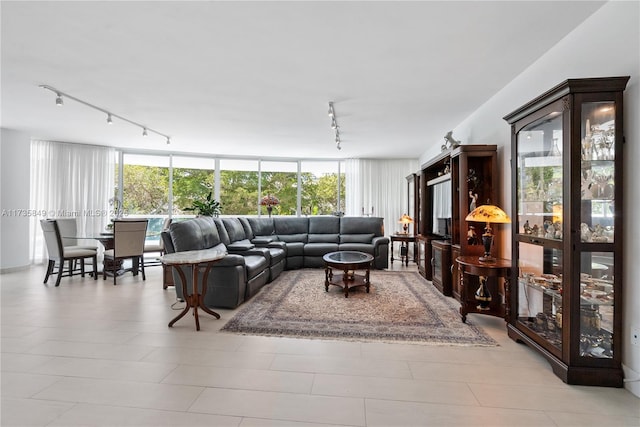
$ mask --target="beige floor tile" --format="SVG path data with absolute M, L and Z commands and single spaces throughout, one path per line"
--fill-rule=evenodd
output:
M 233 427 L 239 426 L 241 418 L 215 415 L 191 413 L 179 411 L 157 410 L 151 409 L 129 408 L 118 406 L 108 406 L 88 404 L 78 404 L 53 422 L 49 426 L 69 427 L 73 426 L 138 427 L 147 426 L 151 427 L 172 426 L 187 426 L 196 427 L 200 426 Z
M 271 337 L 247 336 L 245 341 L 238 349 L 238 351 L 263 352 L 282 354 L 310 355 L 321 356 L 346 357 L 361 357 L 361 343 L 357 342 L 325 340 L 319 339 L 302 339 Z
M 558 412 L 547 412 L 547 414 L 554 422 L 558 427 L 571 427 L 575 426 L 586 427 L 596 427 L 609 426 L 613 427 L 630 426 L 640 426 L 640 406 L 638 409 L 638 415 L 634 417 L 624 417 L 612 415 L 601 415 L 590 413 Z
M 140 333 L 128 343 L 156 347 L 215 350 L 224 351 L 236 351 L 246 339 L 242 336 L 226 334 L 220 334 L 215 331 L 202 330 L 200 331 L 190 331 L 168 328 L 162 333 Z
M 329 424 L 323 424 L 291 421 L 249 418 L 244 417 L 242 420 L 239 427 L 350 427 L 345 425 Z
M 313 386 L 312 393 L 316 395 L 341 396 L 381 399 L 442 403 L 454 401 L 460 405 L 478 405 L 478 401 L 471 392 L 466 383 L 384 378 L 347 376 L 343 375 L 329 375 L 317 374 Z
M 126 360 L 135 361 L 140 360 L 150 353 L 153 349 L 152 347 L 129 344 L 121 344 L 117 345 L 111 344 L 84 342 L 52 341 L 47 341 L 43 343 L 35 346 L 28 351 L 29 354 L 35 354 L 57 356 L 72 357 L 96 358 L 118 360 Z
M 313 380 L 313 374 L 284 372 L 252 369 L 234 369 L 185 365 L 181 365 L 167 376 L 163 382 L 169 384 L 185 384 L 234 389 L 273 391 L 306 394 L 310 393 Z
M 47 401 L 34 399 L 5 398 L 4 395 L 0 404 L 2 408 L 1 414 L 0 425 L 7 427 L 14 426 L 48 426 L 52 422 L 71 409 L 75 405 L 72 403 Z
M 331 424 L 340 424 L 358 426 L 365 426 L 364 405 L 363 399 L 349 398 L 342 398 L 284 393 L 207 388 L 192 406 L 189 411 L 217 414 L 269 419 Z
M 296 355 L 276 355 L 270 369 L 287 371 L 354 375 L 387 377 L 396 378 L 411 378 L 411 372 L 406 361 L 398 361 L 360 358 L 300 356 Z
M 367 427 L 384 427 L 397 426 L 401 427 L 416 426 L 485 426 L 489 427 L 500 426 L 530 426 L 535 427 L 552 426 L 553 422 L 546 414 L 540 411 L 502 409 L 496 408 L 457 406 L 455 400 L 450 404 L 437 404 L 366 399 L 366 407 Z
M 549 370 L 543 370 L 535 366 L 531 367 L 511 367 L 498 364 L 489 365 L 484 363 L 472 364 L 448 363 L 409 362 L 413 378 L 435 381 L 456 381 L 474 383 L 499 384 L 525 384 L 551 386 L 561 386 L 564 384 Z
M 243 352 L 172 347 L 162 347 L 154 350 L 141 361 L 160 363 L 173 363 L 187 365 L 210 366 L 233 368 L 260 369 L 269 369 L 275 356 L 270 354 L 262 353 L 258 354 Z
M 61 401 L 89 403 L 107 405 L 153 409 L 162 409 L 178 411 L 185 411 L 202 391 L 203 387 L 119 381 L 113 381 L 98 379 L 72 378 L 62 378 L 57 382 L 39 393 L 35 394 L 33 398 Z
M 91 329 L 80 329 L 42 328 L 32 334 L 33 337 L 42 338 L 43 341 L 49 340 L 54 341 L 65 341 L 93 343 L 123 344 L 139 334 L 135 332 L 117 332 L 106 330 L 96 333 L 96 331 Z
M 43 364 L 48 361 L 52 360 L 54 356 L 46 356 L 17 353 L 1 353 L 0 358 L 1 362 L 0 364 L 2 372 L 31 372 L 36 367 Z
M 114 380 L 149 382 L 160 382 L 172 371 L 176 368 L 177 364 L 171 364 L 95 359 L 74 358 L 66 357 L 57 357 L 49 361 L 34 368 L 31 372 L 42 374 L 64 376 L 69 377 L 98 378 Z
M 47 375 L 41 375 L 28 373 L 2 372 L 0 383 L 1 385 L 1 393 L 2 397 L 16 397 L 23 398 L 34 397 L 34 395 L 60 380 L 60 377 Z
M 564 412 L 631 417 L 639 417 L 640 400 L 623 389 L 563 385 L 559 387 L 550 387 L 527 385 L 510 385 L 468 384 L 483 406 L 537 410 L 544 411 Z

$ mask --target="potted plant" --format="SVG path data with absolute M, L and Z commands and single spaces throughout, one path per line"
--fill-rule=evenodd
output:
M 197 214 L 203 216 L 213 216 L 218 217 L 221 213 L 222 208 L 220 202 L 214 199 L 213 200 L 212 192 L 209 192 L 207 196 L 204 200 L 194 200 L 191 207 L 184 209 L 190 211 L 196 211 Z

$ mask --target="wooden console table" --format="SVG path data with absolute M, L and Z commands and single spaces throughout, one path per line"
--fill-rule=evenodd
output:
M 390 236 L 391 246 L 391 264 L 393 264 L 394 258 L 394 243 L 397 241 L 401 243 L 400 250 L 400 256 L 401 264 L 403 263 L 408 267 L 409 259 L 409 243 L 416 243 L 416 236 L 407 234 L 394 234 Z M 415 246 L 414 248 L 414 262 L 415 260 Z
M 188 312 L 190 308 L 193 308 L 193 315 L 195 319 L 196 327 L 196 331 L 200 330 L 198 311 L 199 308 L 219 319 L 220 315 L 206 307 L 204 303 L 204 298 L 206 293 L 208 276 L 213 265 L 227 254 L 226 250 L 210 249 L 201 250 L 177 252 L 161 256 L 161 261 L 163 265 L 175 267 L 178 272 L 182 285 L 182 293 L 185 304 L 184 310 L 167 325 L 171 327 Z M 192 291 L 190 294 L 187 284 L 187 280 L 182 266 L 190 266 L 192 273 Z M 203 269 L 202 282 L 198 284 L 198 271 Z
M 466 323 L 466 317 L 468 313 L 475 313 L 501 317 L 508 321 L 510 315 L 509 310 L 510 281 L 511 269 L 511 261 L 506 259 L 498 258 L 495 262 L 489 263 L 479 261 L 478 256 L 461 256 L 456 259 L 458 265 L 461 294 L 461 302 L 460 313 L 462 317 L 462 321 Z M 470 285 L 468 278 L 469 275 L 477 276 L 481 280 L 486 280 L 492 278 L 504 278 L 505 302 L 500 301 L 501 297 L 496 289 L 488 308 L 481 308 L 474 300 L 475 290 L 469 290 Z

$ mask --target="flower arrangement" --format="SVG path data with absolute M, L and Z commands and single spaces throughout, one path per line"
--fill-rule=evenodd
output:
M 278 198 L 272 195 L 268 194 L 261 199 L 260 204 L 260 205 L 270 207 L 277 205 L 280 203 Z

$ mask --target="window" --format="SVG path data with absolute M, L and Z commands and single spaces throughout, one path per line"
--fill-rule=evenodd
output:
M 222 213 L 225 215 L 257 215 L 258 195 L 258 160 L 225 159 L 220 159 L 220 202 L 222 206 Z
M 301 161 L 301 180 L 302 184 L 301 197 L 301 213 L 304 215 L 332 215 L 344 211 L 345 180 L 343 172 L 339 174 L 339 166 L 340 162 L 334 161 Z

